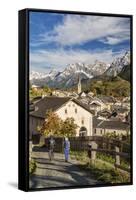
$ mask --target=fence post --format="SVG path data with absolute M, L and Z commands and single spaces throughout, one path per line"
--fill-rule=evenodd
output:
M 118 165 L 116 166 L 120 165 L 120 156 L 117 154 L 115 154 L 115 166 Z M 115 152 L 119 153 L 120 151 L 119 147 L 117 146 L 115 146 Z
M 94 141 L 91 142 L 92 148 L 93 149 L 95 149 L 91 151 L 91 163 L 94 164 L 96 159 L 96 153 L 95 148 L 97 151 L 97 146 L 98 146 L 96 142 Z
M 45 137 L 42 135 L 41 135 L 39 143 L 39 146 L 43 146 L 45 143 Z

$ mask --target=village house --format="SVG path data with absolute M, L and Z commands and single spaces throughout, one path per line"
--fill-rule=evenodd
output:
M 89 97 L 85 92 L 81 92 L 80 94 L 79 92 L 77 99 L 81 102 L 87 105 L 89 105 L 89 104 L 92 99 L 92 97 Z
M 84 104 L 88 106 L 90 110 L 92 110 L 95 115 L 97 115 L 97 112 L 101 111 L 105 109 L 111 110 L 109 109 L 111 109 L 111 105 L 113 105 L 113 98 L 111 97 L 107 98 L 109 97 L 101 96 L 101 99 L 96 97 L 94 97 L 94 93 L 90 92 L 88 92 L 82 91 L 82 86 L 80 77 L 78 77 L 78 82 L 77 89 L 78 97 L 77 99 Z
M 115 98 L 111 96 L 100 96 L 99 98 L 103 103 L 105 105 L 105 109 L 112 111 L 110 110 L 112 110 L 114 105 L 116 102 Z
M 97 112 L 107 109 L 107 105 L 102 102 L 99 98 L 95 97 L 93 97 L 89 95 L 84 92 L 83 92 L 79 94 L 78 99 L 80 101 L 84 104 L 86 104 L 90 110 L 94 111 L 94 114 L 97 115 Z
M 54 90 L 52 93 L 53 96 L 61 97 L 65 97 L 68 96 L 67 92 L 66 91 L 58 90 Z
M 32 83 L 31 88 L 40 88 L 40 86 L 33 84 Z
M 52 92 L 52 96 L 63 97 L 71 97 L 75 98 L 78 97 L 78 94 L 74 92 L 67 91 L 59 90 L 55 90 Z
M 97 102 L 93 102 L 89 104 L 90 110 L 94 110 L 96 113 L 97 115 L 97 112 L 101 111 L 101 104 Z
M 102 136 L 106 134 L 114 133 L 116 135 L 125 135 L 125 136 L 130 134 L 130 124 L 126 122 L 111 120 L 103 120 L 96 118 L 98 117 L 93 117 L 93 135 L 100 135 Z
M 92 98 L 92 99 L 89 104 L 89 106 L 91 110 L 95 110 L 96 114 L 96 116 L 98 112 L 106 109 L 107 108 L 106 104 L 103 103 L 99 98 L 96 97 Z
M 123 99 L 122 107 L 124 107 L 130 110 L 130 104 L 131 106 L 130 101 L 130 96 Z
M 103 110 L 98 112 L 97 111 L 97 116 L 100 120 L 101 119 L 105 120 L 110 118 L 112 114 L 112 112 L 106 109 Z
M 128 108 L 126 109 L 130 110 L 130 103 L 129 98 L 125 98 L 121 101 L 122 100 L 117 100 L 113 107 L 113 109 Z
M 88 91 L 88 95 L 92 97 L 94 96 L 94 93 L 90 91 L 89 93 Z
M 116 113 L 116 117 L 117 117 L 123 121 L 126 121 L 126 118 L 129 112 L 130 111 L 126 108 L 121 107 L 119 108 L 114 110 L 114 113 Z
M 40 86 L 32 84 L 31 88 L 35 91 L 36 91 L 41 88 L 40 87 Z
M 56 113 L 57 113 L 59 117 L 63 120 L 64 120 L 67 118 L 74 118 L 75 122 L 78 126 L 77 130 L 76 131 L 76 136 L 91 136 L 93 132 L 92 127 L 93 127 L 92 122 L 93 115 L 89 108 L 76 99 L 74 99 L 67 97 L 55 97 L 51 96 L 53 97 L 47 97 L 43 98 L 34 105 L 35 106 L 35 110 L 31 111 L 30 114 L 30 128 L 29 126 L 30 132 L 30 138 L 31 138 L 33 133 L 34 135 L 37 131 L 37 127 L 42 125 L 45 119 L 46 119 L 46 115 L 47 111 L 51 110 Z

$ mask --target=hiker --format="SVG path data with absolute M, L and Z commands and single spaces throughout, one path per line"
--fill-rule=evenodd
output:
M 52 135 L 51 135 L 48 142 L 48 146 L 49 158 L 51 161 L 54 157 L 54 153 L 55 141 Z
M 65 137 L 64 142 L 64 150 L 65 158 L 65 162 L 68 162 L 69 156 L 70 146 L 70 142 L 67 137 Z

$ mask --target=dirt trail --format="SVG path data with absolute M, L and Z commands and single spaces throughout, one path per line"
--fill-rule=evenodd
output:
M 30 176 L 29 184 L 30 188 L 41 188 L 60 187 L 69 186 L 88 185 L 94 185 L 98 184 L 98 181 L 93 179 L 90 174 L 86 171 L 85 170 L 81 170 L 78 166 L 78 164 L 76 160 L 70 159 L 69 162 L 65 162 L 64 157 L 64 155 L 59 153 L 55 153 L 55 156 L 53 161 L 50 161 L 48 157 L 48 153 L 46 152 L 33 152 L 32 155 L 32 157 L 36 160 L 37 164 L 37 168 L 34 174 Z

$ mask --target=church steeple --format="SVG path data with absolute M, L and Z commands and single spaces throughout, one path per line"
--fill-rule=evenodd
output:
M 78 94 L 80 94 L 82 90 L 81 85 L 81 80 L 79 75 L 78 78 Z

